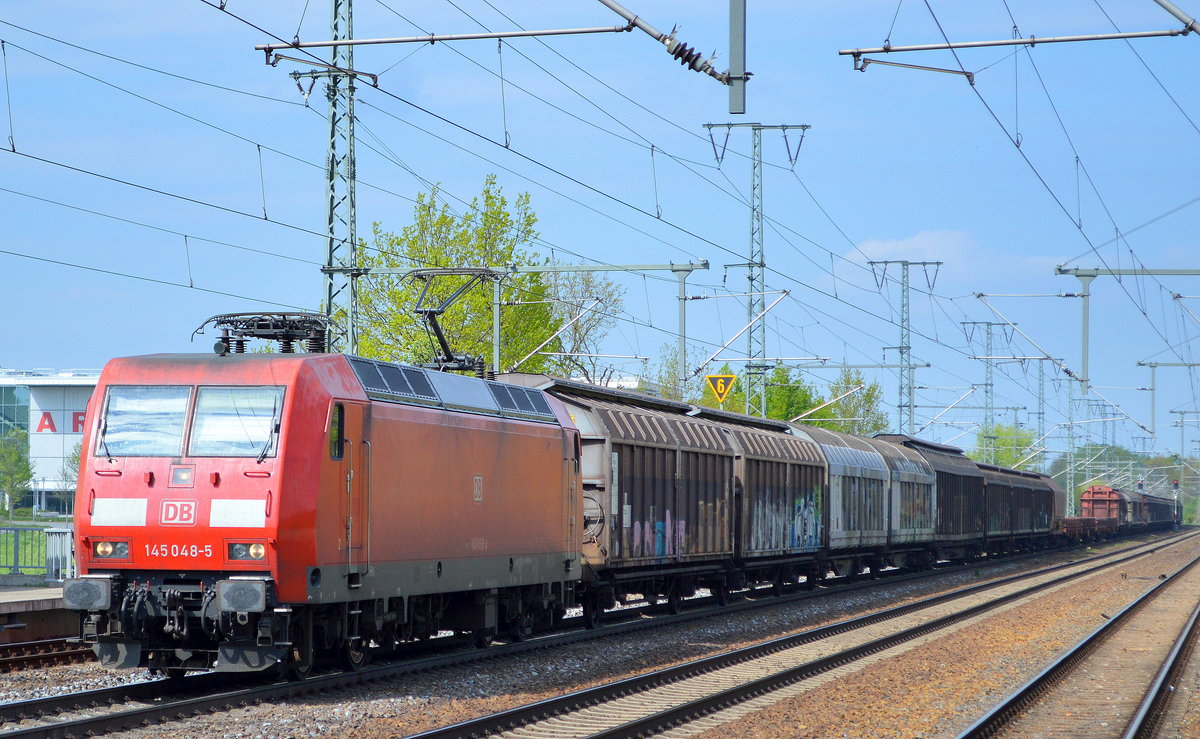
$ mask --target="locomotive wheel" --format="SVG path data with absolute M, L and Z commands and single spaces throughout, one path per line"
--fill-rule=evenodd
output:
M 304 680 L 312 674 L 314 663 L 311 645 L 306 651 L 300 643 L 296 643 L 289 649 L 285 669 L 285 676 L 290 680 Z
M 366 667 L 370 660 L 370 656 L 364 641 L 361 639 L 349 640 L 341 647 L 340 656 L 340 660 L 343 667 L 349 671 L 357 671 Z
M 514 619 L 506 634 L 510 642 L 521 642 L 526 640 L 532 633 L 532 619 L 528 612 L 524 612 Z

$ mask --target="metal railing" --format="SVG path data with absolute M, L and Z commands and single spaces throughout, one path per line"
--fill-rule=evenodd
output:
M 61 581 L 76 574 L 73 552 L 73 530 L 69 528 L 11 527 L 0 527 L 0 574 L 45 575 L 46 581 Z

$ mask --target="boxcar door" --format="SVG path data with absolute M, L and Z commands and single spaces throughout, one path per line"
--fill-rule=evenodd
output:
M 345 450 L 342 462 L 344 481 L 343 503 L 348 585 L 352 587 L 361 587 L 361 574 L 366 572 L 369 559 L 369 481 L 371 451 L 368 435 L 369 406 L 350 402 L 344 402 L 344 428 Z

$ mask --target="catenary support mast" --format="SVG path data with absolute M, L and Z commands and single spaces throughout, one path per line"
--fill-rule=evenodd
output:
M 751 325 L 747 335 L 747 356 L 751 360 L 745 365 L 746 385 L 746 414 L 766 417 L 766 374 L 770 367 L 766 362 L 766 320 L 756 318 L 764 314 L 765 296 L 765 261 L 763 243 L 763 205 L 761 131 L 766 130 L 781 130 L 796 129 L 807 131 L 810 125 L 765 125 L 758 123 L 729 123 L 725 124 L 704 124 L 709 131 L 715 127 L 724 127 L 728 130 L 737 127 L 751 128 L 752 134 L 750 203 L 751 207 L 749 259 L 745 265 L 748 271 L 748 286 L 747 315 Z M 723 158 L 723 150 L 717 160 Z M 789 149 L 789 159 L 793 155 Z
M 898 348 L 901 366 L 897 408 L 898 413 L 897 425 L 900 434 L 911 434 L 915 426 L 915 400 L 914 367 L 912 363 L 911 350 L 910 277 L 910 267 L 915 265 L 927 268 L 928 266 L 940 267 L 941 261 L 926 261 L 914 262 L 906 260 L 869 261 L 870 266 L 882 265 L 886 276 L 886 266 L 893 264 L 901 265 L 901 289 L 900 344 Z
M 325 314 L 331 317 L 345 315 L 345 334 L 331 338 L 332 348 L 357 353 L 356 296 L 355 279 L 346 271 L 356 268 L 356 250 L 354 92 L 353 46 L 334 46 L 331 51 L 331 69 L 326 73 L 327 83 L 329 137 L 327 163 L 327 237 L 325 287 Z M 352 0 L 333 0 L 331 37 L 336 40 L 353 39 Z

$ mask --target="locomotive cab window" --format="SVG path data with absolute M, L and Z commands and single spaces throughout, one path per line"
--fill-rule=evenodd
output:
M 225 387 L 211 386 L 199 388 L 193 422 L 189 451 L 192 456 L 255 457 L 262 459 L 275 455 L 284 388 L 275 386 Z
M 331 460 L 339 460 L 343 458 L 344 450 L 344 406 L 339 403 L 334 405 L 330 420 L 329 441 L 329 452 Z
M 180 454 L 185 428 L 187 408 L 192 388 L 186 386 L 110 386 L 107 391 L 105 407 L 97 432 L 95 454 L 105 456 L 176 456 Z

